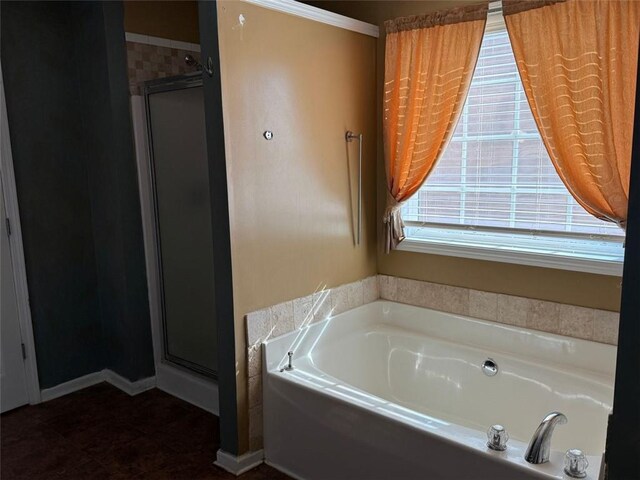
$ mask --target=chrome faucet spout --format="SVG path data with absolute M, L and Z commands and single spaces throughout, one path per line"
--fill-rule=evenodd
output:
M 552 435 L 556 425 L 566 424 L 568 420 L 566 416 L 559 412 L 551 412 L 544 418 L 536 430 L 530 442 L 525 454 L 525 460 L 530 463 L 535 464 L 541 464 L 549 461 L 550 449 Z

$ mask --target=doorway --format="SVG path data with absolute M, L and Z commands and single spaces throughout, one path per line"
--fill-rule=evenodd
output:
M 201 73 L 192 74 L 155 80 L 145 83 L 142 102 L 131 99 L 140 179 L 142 207 L 156 367 L 157 384 L 159 388 L 217 414 L 217 327 L 214 290 L 213 231 L 211 220 L 211 195 L 209 180 L 203 91 Z
M 9 242 L 9 222 L 4 220 L 9 218 L 5 209 L 4 194 L 0 181 L 0 211 L 2 221 L 0 225 L 0 249 L 1 253 L 0 264 L 1 275 L 0 280 L 0 302 L 1 306 L 0 319 L 1 356 L 0 361 L 0 414 L 28 403 L 29 401 L 23 351 L 24 346 L 21 335 L 18 312 L 18 307 L 13 268 Z
M 217 338 L 214 305 L 213 259 L 210 193 L 206 150 L 204 104 L 201 77 L 197 76 L 149 84 L 145 89 L 146 109 L 155 218 L 158 269 L 160 281 L 161 322 L 164 360 L 215 380 L 217 374 Z
M 0 285 L 0 409 L 2 413 L 28 403 L 35 404 L 41 401 L 36 361 L 32 322 L 27 290 L 27 282 L 16 188 L 2 71 L 0 66 L 0 141 L 0 235 L 1 249 L 0 268 L 1 272 Z

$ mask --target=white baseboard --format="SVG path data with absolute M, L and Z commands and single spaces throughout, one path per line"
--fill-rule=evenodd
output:
M 41 390 L 41 399 L 43 402 L 63 396 L 103 382 L 107 382 L 128 394 L 133 396 L 155 387 L 156 381 L 155 377 L 150 377 L 133 382 L 108 369 L 92 373 L 63 383 L 50 388 Z
M 118 388 L 131 396 L 133 396 L 153 388 L 156 386 L 156 377 L 149 377 L 133 382 L 108 369 L 102 371 L 105 381 Z
M 41 390 L 41 401 L 43 402 L 51 400 L 97 384 L 104 381 L 103 371 L 98 371 L 63 383 L 50 388 Z
M 228 472 L 238 476 L 260 465 L 264 459 L 264 451 L 262 450 L 247 453 L 240 456 L 236 456 L 219 449 L 217 452 L 215 464 Z
M 290 477 L 294 479 L 295 480 L 304 480 L 303 478 L 292 472 L 288 469 L 281 466 L 276 463 L 272 462 L 265 458 L 264 463 L 272 467 Z
M 219 415 L 218 385 L 213 381 L 206 380 L 193 374 L 163 363 L 156 364 L 156 387 L 161 390 L 207 411 L 217 416 Z

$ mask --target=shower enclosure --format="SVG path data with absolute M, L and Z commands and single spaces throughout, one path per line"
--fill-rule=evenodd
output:
M 211 221 L 211 200 L 206 147 L 204 105 L 201 74 L 196 74 L 157 80 L 145 84 L 144 92 L 149 158 L 149 173 L 152 210 L 152 230 L 154 238 L 157 281 L 157 297 L 162 362 L 187 371 L 203 379 L 217 379 L 217 333 L 214 300 L 213 231 Z

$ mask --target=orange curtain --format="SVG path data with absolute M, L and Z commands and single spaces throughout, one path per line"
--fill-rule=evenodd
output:
M 488 4 L 453 9 L 422 16 L 405 17 L 385 22 L 386 31 L 383 132 L 385 163 L 389 195 L 384 219 L 386 252 L 388 252 L 404 239 L 404 226 L 400 213 L 401 204 L 413 195 L 424 182 L 451 138 L 465 101 L 477 60 L 485 27 Z
M 541 0 L 525 1 L 503 0 L 503 11 L 515 57 L 526 95 L 542 138 L 557 172 L 571 194 L 592 216 L 626 226 L 627 212 L 640 22 L 640 2 L 621 0 Z

